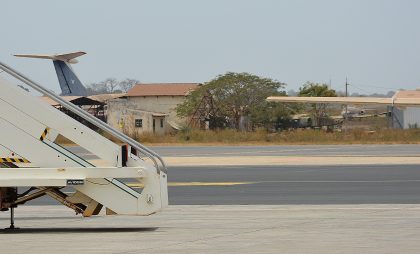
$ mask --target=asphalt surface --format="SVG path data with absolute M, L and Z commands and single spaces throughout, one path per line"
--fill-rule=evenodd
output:
M 264 146 L 152 146 L 150 148 L 162 156 L 167 157 L 190 157 L 199 156 L 203 157 L 234 156 L 382 156 L 386 157 L 391 156 L 420 156 L 420 145 L 412 144 L 397 144 L 395 145 L 308 145 Z M 82 154 L 85 158 L 90 159 L 95 158 L 89 152 L 85 151 L 79 147 L 66 147 L 71 151 L 77 154 Z
M 420 166 L 402 166 L 338 166 L 304 167 L 300 166 L 288 167 L 227 167 L 219 168 L 211 167 L 189 168 L 171 168 L 169 180 L 176 182 L 182 181 L 187 182 L 201 181 L 216 182 L 253 182 L 248 184 L 229 186 L 206 186 L 174 187 L 170 188 L 170 200 L 172 204 L 391 204 L 420 204 Z
M 420 204 L 420 165 L 367 166 L 240 166 L 218 167 L 213 166 L 191 167 L 169 167 L 169 183 L 196 183 L 188 186 L 169 186 L 170 204 L 175 205 L 222 205 L 269 204 L 398 204 Z M 56 202 L 48 198 L 43 198 L 34 201 L 30 204 L 38 205 L 53 204 Z M 215 183 L 220 184 L 208 186 L 204 183 Z
M 170 203 L 176 205 L 273 204 L 420 204 L 420 165 L 361 165 L 357 166 L 225 166 L 169 167 L 169 183 L 181 183 L 181 185 L 169 185 Z M 190 157 L 199 156 L 203 157 L 232 156 L 357 156 L 374 156 L 378 157 L 401 156 L 420 156 L 420 145 L 292 145 L 288 146 L 154 146 L 153 149 L 164 157 Z M 96 157 L 79 147 L 67 147 L 73 152 L 87 159 Z M 56 204 L 52 199 L 44 198 L 31 202 L 35 204 Z M 206 183 L 216 183 L 216 185 L 206 185 Z
M 408 145 L 402 144 L 404 145 L 303 145 L 269 146 L 154 146 L 150 148 L 163 156 L 180 157 L 207 156 L 215 157 L 220 156 L 420 156 L 420 145 Z

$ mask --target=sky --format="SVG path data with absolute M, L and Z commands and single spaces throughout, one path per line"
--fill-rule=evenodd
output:
M 11 54 L 42 53 L 51 54 L 78 51 L 88 52 L 73 67 L 84 85 L 114 77 L 118 79 L 133 78 L 145 83 L 152 82 L 206 82 L 225 72 L 248 72 L 287 83 L 287 88 L 296 90 L 307 81 L 330 83 L 333 89 L 343 90 L 347 76 L 351 93 L 385 93 L 390 90 L 420 88 L 420 1 L 414 0 L 241 0 L 148 0 L 125 0 L 115 1 L 83 0 L 62 1 L 50 0 L 24 1 L 0 0 L 0 60 L 32 78 L 53 91 L 60 90 L 52 63 L 48 60 L 16 58 Z

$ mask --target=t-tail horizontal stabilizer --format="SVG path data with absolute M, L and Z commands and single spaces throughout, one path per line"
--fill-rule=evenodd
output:
M 74 64 L 78 62 L 75 58 L 87 54 L 84 52 L 73 52 L 73 53 L 53 55 L 36 55 L 28 54 L 30 55 L 20 54 L 14 56 L 19 57 L 35 58 L 44 59 L 48 59 L 53 60 L 54 65 L 62 92 L 62 95 L 67 96 L 87 96 L 87 91 L 69 64 Z

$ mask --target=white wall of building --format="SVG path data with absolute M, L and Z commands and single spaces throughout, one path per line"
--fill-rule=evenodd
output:
M 160 135 L 165 134 L 165 128 L 167 124 L 164 116 L 160 117 L 154 116 L 153 112 L 138 110 L 127 107 L 127 100 L 123 99 L 119 99 L 113 101 L 108 104 L 108 113 L 107 120 L 108 124 L 114 128 L 118 129 L 123 132 L 132 136 L 136 134 L 150 133 L 154 133 Z M 155 120 L 155 125 L 153 128 L 153 120 Z M 142 124 L 136 124 L 136 121 Z M 161 120 L 163 121 L 161 126 Z
M 108 102 L 107 113 L 107 120 L 108 124 L 115 128 L 119 129 L 130 135 L 134 132 L 141 134 L 147 132 L 149 133 L 162 134 L 172 131 L 173 129 L 171 125 L 173 123 L 180 126 L 184 124 L 185 120 L 180 118 L 176 114 L 176 106 L 185 100 L 185 96 L 148 96 L 146 97 L 131 97 L 116 99 Z M 135 124 L 136 119 L 142 119 L 142 127 L 136 127 Z M 167 114 L 164 116 L 156 116 L 160 114 Z M 155 122 L 155 126 L 153 129 L 153 119 Z
M 420 107 L 405 107 L 407 108 L 403 109 L 404 119 L 404 129 L 413 128 L 416 126 L 418 127 L 416 128 L 420 128 Z
M 147 96 L 145 97 L 128 97 L 128 107 L 146 111 L 157 112 L 168 114 L 167 121 L 171 121 L 176 123 L 182 126 L 183 120 L 176 115 L 176 110 L 177 105 L 183 103 L 186 97 L 182 96 Z

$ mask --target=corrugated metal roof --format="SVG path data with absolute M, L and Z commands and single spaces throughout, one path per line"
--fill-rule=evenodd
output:
M 201 83 L 149 83 L 145 84 L 141 83 L 143 84 L 138 84 L 128 91 L 127 95 L 128 97 L 147 96 L 185 96 L 191 91 L 196 89 Z
M 77 105 L 99 105 L 104 104 L 101 102 L 87 97 L 81 96 L 61 96 L 61 98 L 69 102 L 71 102 Z M 39 98 L 47 103 L 52 106 L 57 106 L 61 104 L 48 97 L 43 96 L 39 97 Z
M 40 99 L 41 99 L 49 104 L 53 106 L 59 105 L 59 103 L 57 103 L 57 102 L 50 98 L 45 96 L 41 96 Z M 83 97 L 81 96 L 61 96 L 61 98 L 69 102 L 73 101 L 74 100 Z

